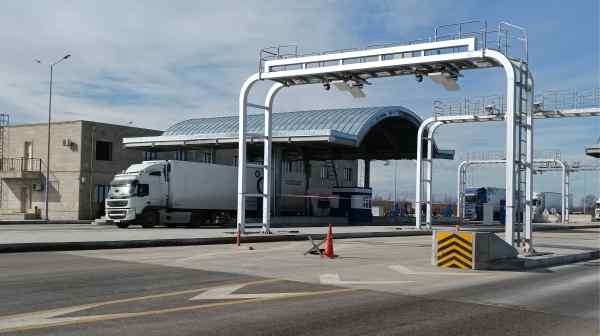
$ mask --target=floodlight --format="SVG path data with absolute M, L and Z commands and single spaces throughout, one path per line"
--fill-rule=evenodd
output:
M 366 97 L 366 95 L 363 91 L 362 89 L 363 87 L 362 83 L 353 82 L 352 84 L 348 84 L 348 82 L 344 81 L 336 81 L 332 82 L 337 89 L 341 91 L 347 91 L 355 98 L 362 98 Z
M 433 73 L 429 73 L 428 76 L 435 82 L 443 86 L 449 91 L 456 91 L 460 89 L 459 85 L 457 83 L 457 75 L 446 72 L 437 72 Z

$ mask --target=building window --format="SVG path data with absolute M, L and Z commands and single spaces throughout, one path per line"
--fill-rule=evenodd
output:
M 344 168 L 344 180 L 347 181 L 352 181 L 352 169 L 350 168 Z
M 187 160 L 187 152 L 184 150 L 177 150 L 176 153 L 176 160 L 185 161 Z
M 145 151 L 144 154 L 144 161 L 158 160 L 158 152 L 152 151 Z
M 369 197 L 367 197 L 363 199 L 363 208 L 366 209 L 371 209 L 371 198 Z
M 320 167 L 320 177 L 323 181 L 324 180 L 328 179 L 329 171 L 327 166 L 324 166 Z
M 96 160 L 105 161 L 112 161 L 112 142 L 102 141 L 96 141 Z

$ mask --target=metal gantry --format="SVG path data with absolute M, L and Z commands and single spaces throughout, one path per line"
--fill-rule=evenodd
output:
M 525 123 L 525 158 L 532 157 L 533 149 L 533 119 L 571 118 L 578 117 L 593 117 L 600 116 L 600 88 L 578 91 L 549 91 L 535 97 L 533 104 L 526 103 L 533 109 L 527 118 L 530 122 Z M 439 123 L 481 122 L 500 121 L 507 121 L 508 112 L 511 105 L 510 95 L 495 95 L 493 96 L 434 101 L 433 110 L 434 116 L 423 123 L 422 127 L 423 131 L 417 136 L 424 141 L 433 141 L 433 136 L 428 136 L 424 140 L 423 135 L 431 125 L 434 132 Z M 532 172 L 523 161 L 523 143 L 522 136 L 524 127 L 519 127 L 520 138 L 519 147 L 515 151 L 520 159 L 515 161 L 519 167 L 518 187 L 515 187 L 515 208 L 524 207 L 525 211 L 523 218 L 525 226 L 531 226 L 532 204 Z M 431 172 L 432 166 L 430 161 L 424 165 L 417 159 L 417 200 L 422 199 L 422 185 L 426 185 L 425 203 L 431 203 Z M 510 233 L 513 226 L 509 224 L 509 219 L 514 217 L 515 213 L 509 217 L 509 212 L 507 208 L 507 220 L 505 230 L 505 240 L 509 242 Z M 431 225 L 431 206 L 425 208 L 426 225 Z M 508 169 L 507 165 L 507 204 L 510 194 Z M 421 213 L 416 211 L 417 227 L 420 228 L 421 220 Z M 526 252 L 534 248 L 526 240 L 524 248 Z M 509 154 L 509 139 L 507 135 L 507 154 Z M 525 175 L 525 183 L 520 182 Z M 421 173 L 424 167 L 425 171 L 425 176 Z M 523 196 L 523 187 L 526 191 Z M 567 173 L 566 179 L 570 178 Z M 531 125 L 530 129 L 526 125 Z M 531 142 L 531 146 L 526 144 Z
M 321 84 L 327 89 L 331 84 L 342 83 L 350 88 L 361 87 L 371 79 L 408 75 L 413 75 L 419 82 L 425 76 L 437 74 L 456 80 L 464 70 L 504 67 L 507 78 L 507 96 L 510 103 L 506 114 L 507 126 L 507 138 L 511 139 L 506 151 L 514 156 L 514 139 L 516 131 L 515 111 L 520 119 L 520 113 L 526 113 L 526 109 L 522 109 L 522 91 L 532 92 L 532 81 L 527 66 L 527 36 L 522 28 L 503 22 L 494 29 L 489 29 L 485 21 L 473 21 L 438 27 L 431 38 L 403 43 L 371 46 L 364 49 L 344 50 L 307 55 L 299 55 L 296 46 L 265 48 L 260 53 L 258 72 L 248 78 L 241 88 L 239 100 L 239 147 L 237 221 L 237 230 L 243 235 L 246 227 L 245 208 L 245 198 L 257 196 L 246 192 L 247 140 L 246 124 L 248 107 L 264 110 L 265 123 L 263 168 L 265 185 L 263 194 L 258 196 L 263 198 L 262 232 L 270 232 L 270 201 L 271 191 L 268 183 L 271 169 L 271 116 L 274 97 L 284 87 L 312 84 Z M 269 80 L 275 82 L 266 96 L 264 105 L 248 103 L 248 94 L 255 83 L 261 80 Z M 508 182 L 514 183 L 515 165 L 511 163 L 507 167 Z

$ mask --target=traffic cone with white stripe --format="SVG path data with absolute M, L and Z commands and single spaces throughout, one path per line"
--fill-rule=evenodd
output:
M 329 258 L 334 258 L 337 256 L 334 254 L 333 239 L 332 226 L 333 225 L 329 224 L 325 244 L 325 248 L 324 253 L 323 255 Z

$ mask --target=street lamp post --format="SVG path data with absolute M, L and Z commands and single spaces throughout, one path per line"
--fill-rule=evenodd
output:
M 53 76 L 53 70 L 54 66 L 67 59 L 72 55 L 68 54 L 57 61 L 50 64 L 50 72 L 49 95 L 48 115 L 47 134 L 47 151 L 46 164 L 45 191 L 45 217 L 46 221 L 49 221 L 49 187 L 50 165 L 51 136 L 51 122 L 52 100 Z M 39 60 L 36 60 L 37 63 L 43 63 Z

